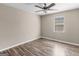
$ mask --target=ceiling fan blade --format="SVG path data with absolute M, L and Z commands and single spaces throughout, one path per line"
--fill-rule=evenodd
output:
M 47 9 L 48 9 L 53 6 L 55 5 L 55 3 L 51 3 L 48 7 L 47 5 Z
M 34 6 L 42 9 L 43 9 L 43 8 L 37 5 Z
M 46 7 L 46 3 L 44 3 L 44 7 Z
M 46 9 L 51 11 L 53 10 L 54 11 L 58 10 L 56 9 Z
M 45 11 L 43 10 L 37 10 L 39 11 L 34 11 L 36 12 Z
M 47 13 L 47 11 L 45 10 L 39 10 L 34 12 L 41 12 L 41 11 L 45 13 Z

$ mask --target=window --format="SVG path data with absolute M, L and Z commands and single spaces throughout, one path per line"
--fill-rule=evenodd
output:
M 56 16 L 54 22 L 54 32 L 64 32 L 64 16 Z

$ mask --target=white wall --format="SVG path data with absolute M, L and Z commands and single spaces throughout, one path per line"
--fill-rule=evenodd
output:
M 32 14 L 31 13 L 20 10 L 10 7 L 0 4 L 0 50 L 3 49 L 7 48 L 20 43 L 29 41 L 37 39 L 40 37 L 40 17 L 36 15 Z
M 79 43 L 79 9 L 74 9 L 76 10 L 72 10 L 58 13 L 44 16 L 40 17 L 43 18 L 41 20 L 42 24 L 41 22 L 42 26 L 41 24 L 42 27 L 41 32 L 42 32 L 41 36 L 50 38 L 59 40 L 64 41 L 70 42 L 73 43 Z M 53 25 L 54 22 L 53 21 L 55 16 L 58 16 L 57 15 L 66 17 L 65 18 L 65 32 L 63 33 L 54 32 L 53 29 L 54 28 Z

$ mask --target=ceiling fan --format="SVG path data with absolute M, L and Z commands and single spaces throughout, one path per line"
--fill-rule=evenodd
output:
M 35 7 L 42 9 L 34 12 L 39 12 L 44 11 L 42 12 L 47 13 L 47 11 L 51 11 L 55 9 L 49 9 L 54 6 L 55 6 L 55 3 L 51 3 L 51 4 L 47 6 L 47 4 L 45 3 L 42 4 L 45 6 L 35 5 Z

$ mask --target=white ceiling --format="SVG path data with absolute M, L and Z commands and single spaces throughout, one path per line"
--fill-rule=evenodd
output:
M 20 9 L 26 11 L 39 15 L 44 15 L 46 14 L 43 12 L 34 12 L 42 9 L 35 7 L 35 5 L 42 5 L 42 3 L 8 3 L 6 4 L 5 5 L 9 6 Z M 55 13 L 63 11 L 70 10 L 74 9 L 79 8 L 79 4 L 77 3 L 56 3 L 56 5 L 50 8 L 52 9 L 56 9 L 57 10 L 49 11 L 46 13 L 47 14 Z M 48 6 L 50 3 L 47 3 Z

